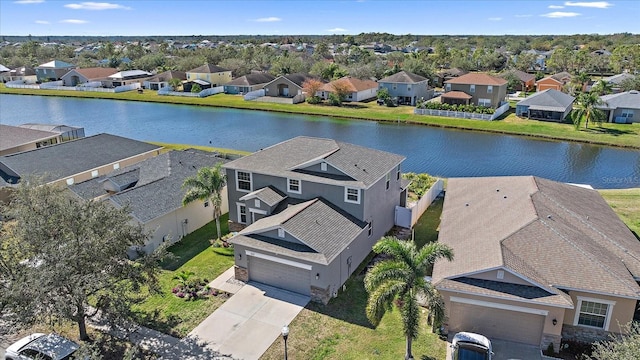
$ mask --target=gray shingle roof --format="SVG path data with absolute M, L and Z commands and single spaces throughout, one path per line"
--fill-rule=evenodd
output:
M 239 200 L 245 201 L 254 198 L 256 198 L 271 207 L 279 203 L 287 197 L 287 196 L 271 186 L 265 187 L 242 196 Z
M 252 73 L 235 79 L 224 85 L 227 86 L 249 86 L 261 84 L 265 84 L 274 80 L 275 78 L 274 76 L 268 73 Z
M 636 109 L 640 109 L 640 92 L 636 90 L 631 90 L 633 91 L 624 92 L 616 94 L 612 94 L 601 96 L 601 98 L 605 103 L 605 105 L 599 107 L 607 109 L 625 108 Z
M 187 71 L 187 73 L 217 73 L 230 71 L 230 70 L 214 65 L 210 64 L 206 64 L 191 70 Z
M 535 75 L 527 73 L 523 71 L 516 69 L 510 69 L 503 72 L 503 73 L 499 75 L 501 78 L 505 78 L 511 74 L 512 74 L 517 77 L 520 81 L 524 82 L 528 82 L 534 80 L 535 80 Z
M 570 107 L 571 107 L 575 99 L 574 97 L 554 89 L 548 89 L 537 93 L 536 93 L 517 103 L 517 105 L 527 105 L 530 109 L 537 110 L 564 112 Z
M 0 157 L 0 186 L 6 186 L 7 173 L 1 167 L 6 166 L 21 177 L 29 175 L 43 176 L 45 181 L 52 181 L 64 178 L 137 155 L 162 148 L 159 146 L 110 134 L 100 134 L 23 152 Z
M 449 178 L 440 227 L 439 241 L 452 247 L 455 255 L 453 262 L 436 262 L 433 275 L 435 282 L 485 270 L 503 267 L 510 269 L 544 288 L 575 289 L 640 299 L 640 287 L 634 279 L 640 277 L 640 243 L 604 200 L 597 191 L 535 177 Z
M 308 181 L 351 186 L 368 187 L 397 167 L 406 158 L 399 155 L 328 139 L 300 136 L 272 146 L 226 164 L 225 168 L 242 170 L 285 178 L 292 177 Z M 327 177 L 320 173 L 305 172 L 304 169 L 310 162 L 323 160 L 330 165 L 342 171 L 348 178 L 343 179 Z
M 623 82 L 628 79 L 634 79 L 635 77 L 634 75 L 627 73 L 620 73 L 622 74 L 617 74 L 610 77 L 603 78 L 602 80 L 603 80 L 608 83 L 615 85 L 619 85 Z
M 14 126 L 0 124 L 0 151 L 6 150 L 12 148 L 22 145 L 57 137 L 58 133 Z
M 97 193 L 105 194 L 104 182 L 109 181 L 121 184 L 130 184 L 136 175 L 138 180 L 133 187 L 117 193 L 109 197 L 110 201 L 121 207 L 129 206 L 131 213 L 135 218 L 144 223 L 182 207 L 182 200 L 186 191 L 181 186 L 187 177 L 195 175 L 200 167 L 210 167 L 225 160 L 218 158 L 216 154 L 199 150 L 189 149 L 182 151 L 171 151 L 143 161 L 128 167 L 120 169 L 109 175 L 71 186 L 70 189 L 80 196 L 85 198 Z
M 259 220 L 242 230 L 231 242 L 235 244 L 247 245 L 251 244 L 256 245 L 253 241 L 248 242 L 247 237 L 256 240 L 255 236 L 278 227 L 283 228 L 285 232 L 296 238 L 314 252 L 299 251 L 291 256 L 327 265 L 337 257 L 366 227 L 366 223 L 362 222 L 326 201 L 320 198 L 316 198 L 296 205 L 291 206 L 279 213 Z M 318 253 L 311 256 L 313 252 Z
M 378 81 L 380 83 L 416 83 L 421 82 L 427 80 L 427 78 L 421 76 L 416 74 L 404 71 L 401 71 L 397 73 L 387 77 L 383 78 Z

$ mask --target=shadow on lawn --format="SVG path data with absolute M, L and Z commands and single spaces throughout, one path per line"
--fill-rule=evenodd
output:
M 357 325 L 373 329 L 375 328 L 368 320 L 365 312 L 368 295 L 364 287 L 364 275 L 362 275 L 359 268 L 345 284 L 346 291 L 339 291 L 338 297 L 334 298 L 326 305 L 310 302 L 307 308 L 312 311 Z
M 611 128 L 599 127 L 592 128 L 594 127 L 586 129 L 583 128 L 580 130 L 588 133 L 599 134 L 611 135 L 614 136 L 618 136 L 634 134 L 634 131 L 630 130 L 623 130 Z
M 156 309 L 150 312 L 137 312 L 133 313 L 135 322 L 146 327 L 150 328 L 175 337 L 180 337 L 180 335 L 172 330 L 183 321 L 175 315 L 170 315 L 166 318 L 161 318 L 161 311 Z

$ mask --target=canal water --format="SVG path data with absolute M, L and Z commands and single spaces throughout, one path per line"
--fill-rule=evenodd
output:
M 109 133 L 141 140 L 185 144 L 204 145 L 250 151 L 254 151 L 299 135 L 325 137 L 400 154 L 406 156 L 403 171 L 423 172 L 446 177 L 521 175 L 534 175 L 558 181 L 587 184 L 597 188 L 619 188 L 640 187 L 640 151 L 567 142 L 535 140 L 524 137 L 436 128 L 418 125 L 379 123 L 371 121 L 346 120 L 317 116 L 292 115 L 270 112 L 111 100 L 15 95 L 1 94 L 0 99 L 0 123 L 10 125 L 29 123 L 64 124 L 84 127 L 86 135 Z

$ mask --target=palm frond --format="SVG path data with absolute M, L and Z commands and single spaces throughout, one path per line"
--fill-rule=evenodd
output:
M 384 314 L 391 306 L 393 301 L 404 288 L 404 282 L 390 280 L 379 285 L 369 296 L 366 308 L 366 313 L 367 317 L 374 326 L 378 325 Z
M 408 267 L 403 262 L 392 260 L 386 260 L 378 263 L 371 269 L 367 273 L 364 280 L 365 289 L 370 293 L 382 283 L 391 280 L 405 281 L 410 276 Z
M 420 312 L 416 297 L 411 293 L 409 292 L 402 297 L 403 303 L 401 310 L 403 326 L 404 335 L 413 339 L 417 337 L 419 332 L 419 328 Z

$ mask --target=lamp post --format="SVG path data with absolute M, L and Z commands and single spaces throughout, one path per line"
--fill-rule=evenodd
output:
M 282 336 L 284 340 L 284 359 L 287 360 L 288 360 L 287 353 L 287 340 L 289 333 L 289 329 L 288 325 L 284 325 L 281 331 Z

